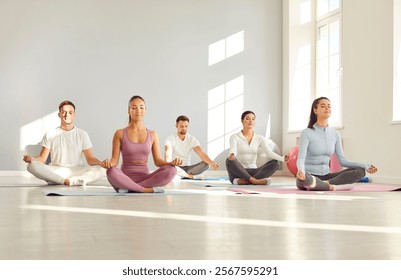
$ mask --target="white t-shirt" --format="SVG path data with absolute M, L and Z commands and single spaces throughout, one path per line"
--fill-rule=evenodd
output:
M 191 165 L 190 160 L 191 162 L 191 153 L 193 149 L 197 146 L 201 146 L 198 140 L 193 136 L 187 133 L 183 141 L 178 136 L 176 132 L 167 138 L 165 142 L 165 146 L 170 146 L 172 149 L 172 158 L 178 158 L 183 160 L 183 162 L 180 166 L 187 166 Z
M 230 154 L 233 153 L 236 157 L 238 161 L 242 164 L 244 168 L 257 168 L 257 165 L 256 165 L 259 149 L 266 153 L 268 160 L 274 159 L 283 162 L 285 157 L 279 155 L 275 153 L 269 148 L 265 139 L 263 136 L 255 134 L 254 135 L 250 144 L 249 145 L 247 141 L 242 132 L 240 132 L 235 134 L 231 135 L 230 140 Z
M 42 146 L 50 150 L 51 160 L 51 165 L 69 167 L 84 166 L 82 155 L 83 151 L 92 148 L 92 144 L 90 140 L 89 136 L 86 131 L 83 130 L 76 127 L 69 131 L 65 131 L 59 127 L 54 129 L 47 132 L 44 136 L 41 143 Z

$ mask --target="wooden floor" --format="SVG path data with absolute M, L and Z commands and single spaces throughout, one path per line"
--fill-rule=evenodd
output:
M 45 196 L 42 191 L 49 188 L 56 189 L 62 187 L 46 186 L 35 178 L 19 176 L 0 176 L 0 259 L 5 260 L 66 260 L 120 260 L 124 259 L 159 260 L 301 260 L 401 260 L 401 192 L 335 193 L 337 192 L 274 195 L 270 194 L 249 195 L 237 194 L 228 190 L 230 186 L 224 181 L 199 181 L 177 180 L 164 188 L 183 192 L 157 195 L 109 196 Z M 294 186 L 294 179 L 287 177 L 273 177 L 273 184 Z M 106 181 L 96 185 L 108 185 Z M 204 187 L 208 183 L 216 187 Z M 87 191 L 98 187 L 90 186 Z

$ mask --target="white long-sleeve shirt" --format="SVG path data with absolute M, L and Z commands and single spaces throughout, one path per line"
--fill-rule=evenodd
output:
M 267 161 L 274 159 L 279 161 L 284 162 L 284 157 L 277 154 L 272 151 L 268 146 L 266 140 L 263 136 L 256 134 L 255 133 L 249 145 L 246 139 L 242 132 L 234 134 L 230 136 L 230 154 L 234 154 L 239 162 L 243 165 L 244 168 L 257 168 L 256 164 L 259 151 L 263 151 L 266 155 L 268 159 Z

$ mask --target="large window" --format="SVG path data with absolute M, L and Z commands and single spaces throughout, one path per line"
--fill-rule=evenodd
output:
M 335 15 L 323 20 L 317 22 L 316 63 L 316 97 L 325 96 L 330 99 L 332 107 L 332 114 L 330 120 L 330 125 L 337 126 L 341 124 L 341 115 L 340 111 L 341 107 L 341 77 L 342 73 L 341 68 L 340 41 L 340 16 Z
M 295 131 L 300 130 L 306 127 L 309 115 L 310 106 L 313 99 L 322 96 L 326 96 L 331 100 L 332 106 L 332 116 L 330 120 L 330 126 L 341 126 L 341 82 L 342 78 L 341 57 L 341 0 L 290 0 L 290 56 L 289 119 L 289 131 Z

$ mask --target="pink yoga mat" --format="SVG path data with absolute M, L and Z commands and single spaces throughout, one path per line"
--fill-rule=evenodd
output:
M 254 194 L 266 192 L 284 194 L 312 194 L 318 191 L 306 191 L 298 190 L 294 185 L 294 188 L 267 187 L 263 188 L 254 188 L 254 186 L 248 186 L 250 187 L 238 188 L 229 188 L 229 190 L 235 192 L 243 194 Z M 336 192 L 340 192 L 344 193 L 348 192 L 380 192 L 397 191 L 401 191 L 401 187 L 399 186 L 384 185 L 372 184 L 360 183 L 362 184 L 355 184 L 353 190 L 335 191 Z

